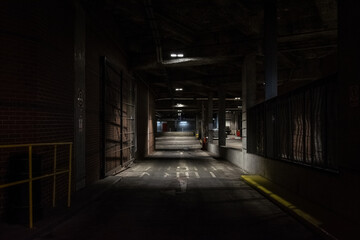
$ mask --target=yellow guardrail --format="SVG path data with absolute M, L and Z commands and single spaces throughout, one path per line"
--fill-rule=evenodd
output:
M 25 183 L 29 183 L 29 227 L 33 229 L 33 181 L 42 179 L 44 178 L 53 177 L 53 185 L 52 204 L 54 208 L 56 204 L 56 176 L 62 174 L 68 173 L 68 195 L 67 204 L 70 208 L 71 200 L 71 189 L 72 157 L 72 148 L 73 142 L 59 142 L 57 143 L 41 143 L 27 144 L 5 145 L 0 145 L 0 149 L 9 148 L 15 148 L 28 147 L 29 173 L 29 178 L 22 180 L 8 183 L 0 185 L 0 189 L 9 187 Z M 33 147 L 37 146 L 54 146 L 54 160 L 53 158 L 54 163 L 53 172 L 48 174 L 45 174 L 41 176 L 33 177 L 32 174 L 32 155 Z M 56 166 L 57 156 L 57 145 L 69 145 L 69 162 L 68 169 L 58 170 Z

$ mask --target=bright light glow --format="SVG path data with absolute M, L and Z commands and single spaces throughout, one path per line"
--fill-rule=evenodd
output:
M 180 125 L 187 125 L 189 123 L 186 121 L 182 121 L 181 120 Z
M 239 97 L 235 97 L 235 100 L 241 100 L 241 98 Z
M 174 90 L 179 91 L 183 91 L 183 88 L 177 88 Z
M 177 102 L 176 107 L 184 107 L 184 105 L 180 103 L 178 103 Z
M 184 56 L 184 54 L 182 53 L 177 53 L 179 54 L 173 53 L 171 53 L 170 56 L 174 58 L 176 57 L 181 58 L 185 57 Z

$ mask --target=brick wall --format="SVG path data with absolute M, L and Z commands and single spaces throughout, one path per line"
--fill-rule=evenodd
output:
M 73 24 L 72 5 L 67 1 L 48 1 L 44 0 L 32 1 L 23 0 L 19 1 L 6 0 L 0 2 L 0 106 L 0 144 L 36 143 L 47 142 L 73 141 Z M 42 159 L 42 170 L 44 171 L 52 168 L 52 149 L 44 148 L 34 148 L 34 154 L 40 155 Z M 2 149 L 0 157 L 0 184 L 7 181 L 10 153 Z M 0 215 L 3 215 L 7 189 L 0 191 Z M 45 180 L 42 184 L 45 193 L 47 184 Z M 25 151 L 27 149 L 16 149 L 16 152 Z M 47 195 L 43 202 L 48 202 Z M 66 153 L 59 153 L 59 157 Z M 63 182 L 62 186 L 68 184 Z
M 21 0 L 15 0 L 0 1 L 0 140 L 0 144 L 7 144 L 74 141 L 74 17 L 75 13 L 73 0 L 39 0 L 35 1 Z M 101 104 L 100 57 L 106 56 L 113 65 L 127 76 L 129 81 L 133 81 L 131 75 L 127 72 L 126 57 L 121 44 L 122 40 L 119 29 L 114 20 L 108 14 L 97 9 L 86 9 L 86 48 L 85 52 L 86 62 L 86 125 L 86 185 L 88 185 L 100 179 L 101 144 L 101 135 L 100 108 Z M 53 148 L 48 147 L 34 149 L 34 155 L 40 156 L 42 160 L 41 167 L 44 173 L 52 170 Z M 9 173 L 9 159 L 13 157 L 13 153 L 7 150 L 0 150 L 0 184 L 7 182 Z M 51 201 L 51 188 L 52 182 L 50 178 L 41 182 L 43 204 L 48 205 Z M 68 157 L 68 149 L 58 147 L 58 167 L 65 168 Z M 58 178 L 57 187 L 59 191 L 58 199 L 66 197 L 67 178 L 63 176 Z M 0 217 L 4 215 L 4 211 L 7 200 L 7 190 L 0 190 Z M 148 145 L 153 149 L 153 121 L 151 119 L 149 136 L 151 140 Z M 26 149 L 20 150 L 26 154 Z M 153 109 L 150 116 L 154 116 Z

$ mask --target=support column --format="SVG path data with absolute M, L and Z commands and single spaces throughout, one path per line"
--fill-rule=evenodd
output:
M 204 101 L 201 101 L 201 138 L 202 140 L 205 136 L 205 110 Z
M 225 93 L 224 88 L 221 84 L 219 91 L 219 112 L 218 116 L 219 122 L 219 128 L 218 126 L 219 132 L 218 131 L 219 139 L 219 146 L 226 146 L 226 140 L 225 123 L 226 125 L 225 118 L 226 111 L 225 106 Z
M 83 9 L 77 1 L 75 4 L 75 14 L 74 37 L 74 88 L 75 92 L 74 101 L 74 120 L 75 130 L 74 143 L 75 171 L 76 190 L 78 190 L 85 187 L 85 101 L 85 57 L 85 45 L 86 35 L 85 30 L 86 26 L 85 13 Z
M 360 92 L 360 82 L 359 84 L 360 74 L 359 68 L 360 62 L 360 50 L 359 46 L 360 38 L 360 29 L 352 25 L 360 19 L 359 12 L 360 6 L 360 2 L 355 0 L 338 1 L 338 16 L 339 22 L 338 39 L 338 57 L 339 71 L 336 91 L 336 95 L 338 116 L 336 124 L 336 129 L 331 129 L 336 131 L 337 135 L 332 138 L 337 140 L 335 147 L 338 164 L 343 169 L 347 169 L 355 172 L 360 170 L 360 162 L 358 161 L 360 157 L 359 149 L 360 143 Z M 331 132 L 328 132 L 329 138 L 331 140 Z
M 277 96 L 277 7 L 276 0 L 265 0 L 264 23 L 264 32 L 265 34 L 264 39 L 265 43 L 264 44 L 265 66 L 265 99 L 267 100 Z
M 239 113 L 235 112 L 234 119 L 234 125 L 235 131 L 235 135 L 236 137 L 236 132 L 238 129 L 239 128 L 238 123 L 238 114 Z
M 250 54 L 245 57 L 242 68 L 242 130 L 241 134 L 242 140 L 242 144 L 243 162 L 246 163 L 247 149 L 247 109 L 255 105 L 256 97 L 256 54 Z M 246 170 L 246 165 L 242 168 Z
M 196 133 L 198 137 L 200 137 L 199 133 L 200 135 L 199 126 L 199 115 L 197 112 L 195 119 L 195 124 L 196 126 L 195 135 Z
M 208 99 L 208 141 L 209 143 L 213 143 L 213 93 L 211 92 L 209 92 Z

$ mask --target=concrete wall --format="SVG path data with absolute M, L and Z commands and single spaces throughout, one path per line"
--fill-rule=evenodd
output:
M 242 151 L 241 149 L 237 149 L 228 147 L 219 147 L 219 145 L 210 143 L 208 143 L 207 148 L 208 151 L 215 155 L 224 159 L 245 170 Z
M 263 158 L 263 157 L 251 154 L 247 154 L 247 162 L 245 166 L 245 170 L 253 174 L 257 174 L 261 175 L 275 183 L 302 197 L 349 218 L 359 221 L 360 209 L 359 203 L 360 201 L 360 175 L 344 170 L 339 173 L 333 173 L 302 166 L 281 161 L 272 160 Z
M 360 221 L 360 207 L 358 203 L 360 202 L 360 176 L 354 172 L 343 170 L 339 173 L 329 172 L 282 161 L 267 159 L 263 157 L 252 154 L 246 154 L 246 161 L 244 161 L 243 155 L 241 150 L 224 147 L 219 148 L 219 146 L 214 144 L 208 144 L 208 151 L 222 158 L 231 162 L 235 165 L 241 168 L 247 173 L 260 175 L 279 185 L 297 195 L 312 202 L 353 220 Z
M 156 120 L 155 115 L 155 109 L 154 105 L 155 105 L 154 97 L 152 93 L 149 88 L 143 81 L 139 80 L 137 83 L 137 96 L 136 105 L 137 111 L 136 115 L 137 121 L 137 136 L 136 159 L 141 159 L 150 154 L 154 151 L 155 147 Z

